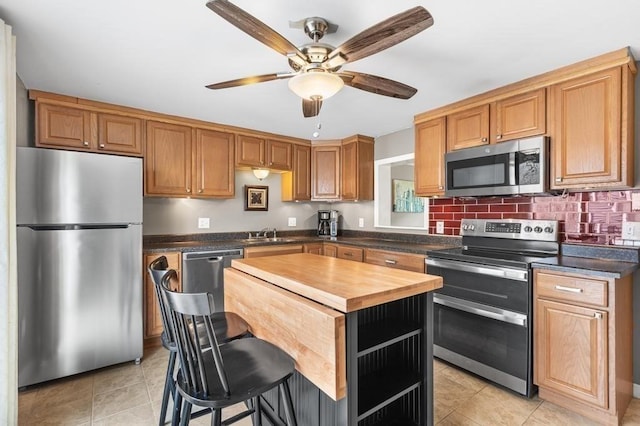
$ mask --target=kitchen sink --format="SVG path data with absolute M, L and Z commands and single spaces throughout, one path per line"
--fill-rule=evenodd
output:
M 274 238 L 258 237 L 253 237 L 255 238 L 250 238 L 240 239 L 237 241 L 248 244 L 257 243 L 285 243 L 292 242 L 296 241 L 294 239 L 278 237 Z

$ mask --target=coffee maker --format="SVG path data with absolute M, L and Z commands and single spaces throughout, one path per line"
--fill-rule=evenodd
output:
M 319 210 L 318 213 L 318 236 L 335 237 L 338 235 L 338 224 L 339 212 L 336 210 Z

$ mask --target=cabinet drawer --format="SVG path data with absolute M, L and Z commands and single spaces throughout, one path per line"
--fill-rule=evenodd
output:
M 537 297 L 548 298 L 597 306 L 608 307 L 608 281 L 576 276 L 568 276 L 536 271 L 535 278 Z
M 373 249 L 366 249 L 364 262 L 393 268 L 406 270 L 423 273 L 425 272 L 425 257 L 420 255 Z
M 343 259 L 351 260 L 361 262 L 363 261 L 363 249 L 359 248 L 343 246 L 338 246 L 337 251 L 337 257 Z

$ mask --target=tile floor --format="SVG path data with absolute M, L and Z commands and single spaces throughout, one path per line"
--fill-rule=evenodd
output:
M 128 363 L 32 387 L 19 393 L 19 425 L 157 425 L 167 360 L 167 352 L 162 347 L 145 350 L 145 357 L 139 366 Z M 537 398 L 527 399 L 492 385 L 476 377 L 436 360 L 434 385 L 435 393 L 435 423 L 442 426 L 459 425 L 596 425 L 597 423 Z M 640 400 L 634 398 L 624 418 L 623 425 L 640 425 Z M 190 422 L 194 425 L 209 425 L 210 417 L 206 416 Z M 251 424 L 250 419 L 244 419 L 235 425 L 246 426 Z M 231 416 L 235 410 L 229 408 L 223 417 Z

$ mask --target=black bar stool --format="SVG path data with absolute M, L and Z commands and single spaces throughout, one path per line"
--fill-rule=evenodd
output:
M 261 394 L 277 387 L 282 397 L 284 412 L 288 426 L 297 426 L 287 380 L 293 374 L 295 367 L 293 358 L 276 346 L 264 340 L 256 338 L 238 339 L 221 345 L 218 340 L 214 322 L 210 318 L 215 309 L 213 296 L 209 293 L 181 293 L 170 290 L 173 286 L 172 282 L 177 282 L 177 273 L 171 269 L 161 280 L 161 288 L 168 306 L 180 358 L 180 366 L 176 382 L 178 393 L 176 404 L 181 403 L 180 425 L 188 425 L 192 405 L 212 409 L 212 426 L 221 426 L 221 409 L 244 401 L 248 409 L 224 421 L 226 425 L 251 415 L 254 425 L 261 425 Z M 204 327 L 193 327 L 199 321 L 204 322 Z M 209 348 L 203 348 L 202 340 L 208 341 Z M 174 425 L 177 420 L 174 415 Z
M 162 345 L 170 352 L 165 381 L 159 424 L 163 425 L 167 414 L 169 395 L 174 399 L 174 404 L 177 395 L 175 382 L 173 378 L 176 363 L 177 347 L 174 335 L 171 328 L 168 309 L 161 290 L 161 280 L 169 270 L 168 262 L 166 256 L 160 256 L 149 265 L 148 270 L 152 280 L 159 305 L 163 327 L 161 338 Z M 237 339 L 250 336 L 248 325 L 243 318 L 236 314 L 231 312 L 213 312 L 210 317 L 211 322 L 216 324 L 216 336 L 219 342 L 224 343 Z M 174 405 L 174 413 L 178 412 L 179 408 Z

